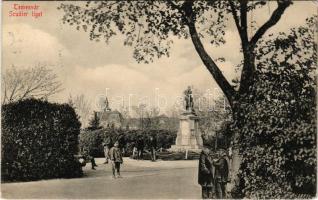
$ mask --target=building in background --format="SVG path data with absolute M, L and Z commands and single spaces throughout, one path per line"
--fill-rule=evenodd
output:
M 119 128 L 123 127 L 124 119 L 122 115 L 119 111 L 115 110 L 113 112 L 109 106 L 109 103 L 107 97 L 106 98 L 104 102 L 102 111 L 98 112 L 98 116 L 100 120 L 100 125 L 106 128 L 106 127 L 110 127 Z

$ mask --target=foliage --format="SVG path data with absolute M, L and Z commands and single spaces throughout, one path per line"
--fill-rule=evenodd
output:
M 82 125 L 82 127 L 87 127 L 89 119 L 89 116 L 91 108 L 91 103 L 84 94 L 80 94 L 82 95 L 77 95 L 74 97 L 73 97 L 70 95 L 68 103 L 74 108 L 79 117 L 79 119 Z
M 96 130 L 102 128 L 100 125 L 100 119 L 97 113 L 98 112 L 94 112 L 94 114 L 90 121 L 89 120 L 89 124 L 88 129 L 91 130 Z
M 228 103 L 228 102 L 224 96 L 219 97 L 216 99 L 211 99 L 212 95 L 210 94 L 204 94 L 200 93 L 200 91 L 194 93 L 195 111 L 196 113 L 200 119 L 199 123 L 199 127 L 200 131 L 204 134 L 213 135 L 215 136 L 217 130 L 221 128 L 223 122 L 226 121 L 231 120 L 231 109 Z
M 167 0 L 165 1 L 124 1 L 87 3 L 85 8 L 75 5 L 62 4 L 59 8 L 65 11 L 63 21 L 85 31 L 89 30 L 90 39 L 95 40 L 104 39 L 107 43 L 111 37 L 119 32 L 125 36 L 124 44 L 134 47 L 134 58 L 139 62 L 143 61 L 147 63 L 153 61 L 154 57 L 168 56 L 172 41 L 170 35 L 185 39 L 190 37 L 200 58 L 226 96 L 233 112 L 234 125 L 237 129 L 232 132 L 242 133 L 239 138 L 243 155 L 242 176 L 246 179 L 243 194 L 247 195 L 258 190 L 265 192 L 260 197 L 282 197 L 289 192 L 297 193 L 296 185 L 305 183 L 303 173 L 308 165 L 310 169 L 310 174 L 306 184 L 315 180 L 311 172 L 312 166 L 316 167 L 311 158 L 313 157 L 312 151 L 316 146 L 315 142 L 304 147 L 295 146 L 295 152 L 290 151 L 293 142 L 297 144 L 297 139 L 306 140 L 311 137 L 316 127 L 312 122 L 315 105 L 313 98 L 305 98 L 315 96 L 315 84 L 310 77 L 316 56 L 311 57 L 312 52 L 316 51 L 313 38 L 309 33 L 308 28 L 293 29 L 290 35 L 282 33 L 278 35 L 272 35 L 268 41 L 264 41 L 263 37 L 269 29 L 276 25 L 287 8 L 292 4 L 292 0 L 276 0 L 277 6 L 267 21 L 256 28 L 249 36 L 248 17 L 248 13 L 252 14 L 253 10 L 266 5 L 266 1 L 179 1 Z M 226 79 L 215 62 L 205 49 L 201 41 L 203 37 L 211 41 L 211 45 L 219 45 L 225 42 L 223 39 L 227 15 L 224 13 L 232 15 L 241 40 L 241 51 L 243 55 L 239 85 L 236 90 Z M 290 160 L 287 153 L 301 155 L 300 161 L 305 164 L 301 171 L 293 161 L 289 166 L 295 169 L 287 169 L 285 160 L 281 161 L 280 158 Z M 300 134 L 305 132 L 310 136 L 305 139 Z M 277 161 L 268 160 L 274 156 Z M 256 156 L 263 154 L 265 158 Z M 308 130 L 300 129 L 307 126 Z M 265 160 L 270 166 L 264 165 Z M 302 145 L 308 144 L 304 140 Z M 315 27 L 313 22 L 310 27 Z M 315 137 L 309 140 L 314 141 Z
M 92 130 L 83 130 L 80 135 L 80 148 L 82 152 L 86 149 L 94 156 L 98 157 L 100 156 L 104 156 L 103 151 L 103 146 L 102 144 L 106 137 L 110 137 L 113 143 L 118 140 L 119 136 L 123 136 L 125 141 L 124 147 L 127 155 L 131 155 L 133 146 L 136 142 L 139 137 L 143 138 L 145 142 L 145 149 L 150 149 L 149 142 L 150 136 L 154 136 L 157 140 L 157 149 L 161 148 L 161 147 L 165 149 L 170 148 L 171 145 L 174 144 L 176 136 L 176 132 L 165 130 L 124 130 L 120 129 L 104 128 L 106 129 Z
M 5 69 L 2 78 L 2 104 L 4 104 L 12 102 L 29 98 L 43 98 L 45 99 L 61 91 L 62 90 L 61 85 L 56 74 L 50 69 L 44 66 L 38 66 L 28 69 L 17 69 L 14 65 L 9 69 Z
M 243 104 L 240 116 L 243 125 L 240 130 L 239 142 L 242 155 L 241 176 L 244 180 L 243 189 L 244 196 L 256 198 L 295 198 L 301 195 L 314 196 L 316 192 L 316 130 L 316 86 L 315 75 L 317 55 L 316 43 L 314 39 L 315 27 L 315 18 L 309 18 L 306 26 L 292 29 L 289 34 L 281 33 L 274 39 L 265 40 L 259 45 L 258 52 L 258 67 L 255 83 L 251 87 L 251 94 L 245 97 L 247 104 Z
M 90 39 L 97 41 L 104 40 L 107 44 L 114 35 L 119 33 L 123 35 L 124 39 L 124 45 L 134 47 L 133 57 L 139 62 L 143 62 L 148 63 L 163 56 L 169 56 L 169 51 L 173 42 L 171 35 L 185 39 L 191 38 L 193 44 L 204 65 L 211 74 L 224 93 L 232 108 L 236 101 L 240 100 L 241 95 L 248 92 L 246 88 L 250 85 L 255 67 L 255 47 L 257 43 L 270 28 L 276 25 L 287 8 L 292 4 L 292 0 L 276 0 L 277 7 L 272 13 L 269 19 L 257 29 L 253 27 L 255 35 L 248 35 L 247 16 L 255 10 L 267 4 L 265 1 L 236 1 L 232 0 L 224 1 L 177 1 L 173 0 L 157 1 L 118 1 L 88 1 L 85 6 L 78 4 L 66 4 L 62 3 L 58 8 L 64 11 L 63 22 L 89 33 Z M 201 40 L 204 38 L 210 41 L 211 45 L 218 46 L 226 42 L 224 38 L 227 21 L 229 15 L 233 17 L 238 32 L 241 40 L 241 48 L 243 55 L 243 65 L 239 91 L 235 91 L 230 82 L 226 80 L 219 67 L 215 62 L 220 59 L 213 60 L 204 47 Z
M 103 138 L 106 138 L 106 136 L 102 129 L 92 130 L 86 129 L 88 130 L 82 130 L 79 137 L 79 145 L 80 153 L 83 154 L 83 155 L 88 153 L 89 154 L 92 156 L 98 157 L 103 156 L 103 148 L 102 144 L 103 142 Z
M 159 108 L 155 107 L 152 107 L 146 104 L 140 104 L 137 106 L 131 106 L 140 122 L 140 128 L 143 129 L 153 130 L 154 129 L 159 129 L 160 126 L 159 121 L 159 115 L 160 111 Z
M 202 136 L 203 141 L 203 145 L 215 150 L 222 149 L 224 150 L 229 148 L 230 146 L 230 142 L 231 142 L 234 135 L 233 131 L 231 127 L 232 123 L 232 121 L 224 121 L 215 133 L 215 135 L 212 135 L 208 133 L 203 133 Z
M 77 177 L 81 175 L 82 171 L 78 162 L 74 157 L 78 150 L 78 137 L 80 129 L 80 124 L 73 108 L 66 104 L 54 104 L 44 101 L 32 99 L 27 99 L 2 106 L 2 131 L 1 154 L 2 176 L 2 180 L 23 181 L 52 178 L 71 177 Z
M 189 34 L 185 22 L 178 10 L 174 9 L 170 3 L 162 1 L 127 1 L 93 2 L 88 1 L 85 6 L 74 5 L 70 4 L 62 4 L 59 8 L 65 11 L 63 22 L 75 26 L 77 30 L 83 30 L 88 33 L 91 40 L 97 41 L 104 40 L 107 44 L 111 38 L 118 33 L 125 35 L 124 45 L 134 47 L 133 57 L 139 62 L 152 62 L 155 57 L 159 58 L 163 56 L 169 56 L 169 50 L 173 42 L 171 38 L 169 38 L 169 34 L 175 35 L 179 37 L 188 38 Z M 220 8 L 224 10 L 225 6 L 220 2 L 212 3 L 203 2 L 197 2 L 194 8 L 198 16 L 198 20 L 202 26 L 209 26 L 209 29 L 205 29 L 201 34 L 211 35 L 217 39 L 211 39 L 211 43 L 218 44 L 222 43 L 224 34 L 223 30 L 224 24 L 220 23 L 209 22 L 206 16 L 201 14 L 211 10 Z M 224 15 L 218 10 L 215 21 L 220 22 Z M 212 17 L 211 12 L 208 17 Z

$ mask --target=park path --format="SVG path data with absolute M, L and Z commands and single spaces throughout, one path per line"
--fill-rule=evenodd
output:
M 104 160 L 100 158 L 95 160 L 98 165 L 97 170 L 91 170 L 89 164 L 83 168 L 84 173 L 84 177 L 71 179 L 57 179 L 27 182 L 1 184 L 1 194 L 2 198 L 18 199 L 22 198 L 33 199 L 71 199 L 144 199 L 199 199 L 201 194 L 200 186 L 197 183 L 197 173 L 198 161 L 159 161 L 155 162 L 147 161 L 138 161 L 125 158 L 122 168 L 123 179 L 111 179 L 111 165 L 102 164 Z

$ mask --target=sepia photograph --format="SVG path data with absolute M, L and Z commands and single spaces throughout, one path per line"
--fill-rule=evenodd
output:
M 1 199 L 312 199 L 317 198 L 317 82 L 318 2 L 314 0 L 104 0 L 95 1 L 48 0 L 31 1 L 2 0 L 1 84 Z

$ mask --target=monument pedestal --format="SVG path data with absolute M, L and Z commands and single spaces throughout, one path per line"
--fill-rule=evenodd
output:
M 186 150 L 197 151 L 201 151 L 203 144 L 201 136 L 201 133 L 198 125 L 199 119 L 194 113 L 190 112 L 187 112 L 182 114 L 180 118 L 179 129 L 177 135 L 176 141 L 176 145 L 172 145 L 170 149 L 172 151 L 182 151 Z

